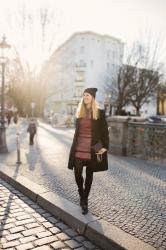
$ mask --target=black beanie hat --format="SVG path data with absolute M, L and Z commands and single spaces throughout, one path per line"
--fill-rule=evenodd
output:
M 90 94 L 91 95 L 95 98 L 97 90 L 99 89 L 95 88 L 86 88 L 83 93 L 85 93 L 85 92 Z

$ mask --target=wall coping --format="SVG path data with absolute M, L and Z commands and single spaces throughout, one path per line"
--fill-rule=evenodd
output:
M 116 115 L 118 116 L 111 116 L 107 117 L 107 121 L 110 122 L 121 122 L 121 123 L 130 121 L 131 122 L 145 122 L 145 118 L 138 116 L 120 116 Z
M 107 116 L 107 121 L 110 122 L 123 122 L 121 123 L 125 122 L 128 122 L 130 118 L 129 116 L 109 116 L 108 118 Z

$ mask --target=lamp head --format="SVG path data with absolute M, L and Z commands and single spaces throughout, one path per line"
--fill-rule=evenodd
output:
M 5 64 L 7 60 L 7 55 L 6 55 L 9 48 L 10 50 L 11 46 L 12 45 L 9 45 L 6 41 L 6 37 L 4 36 L 3 35 L 2 40 L 0 43 L 0 62 L 1 64 Z
M 2 40 L 0 43 L 0 49 L 6 49 L 11 48 L 11 44 L 10 46 L 6 41 L 6 39 L 5 35 L 3 35 Z

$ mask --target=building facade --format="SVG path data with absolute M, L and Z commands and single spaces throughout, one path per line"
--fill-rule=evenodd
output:
M 157 97 L 157 114 L 160 115 L 166 115 L 166 84 L 164 85 L 158 90 Z
M 46 66 L 45 69 L 47 77 L 47 85 L 49 89 L 49 93 L 45 105 L 44 113 L 47 114 L 53 113 L 70 114 L 74 114 L 83 91 L 87 87 L 97 87 L 98 90 L 96 98 L 102 107 L 108 99 L 108 94 L 105 87 L 105 79 L 108 73 L 114 75 L 117 70 L 122 66 L 124 48 L 124 44 L 119 39 L 106 35 L 100 35 L 93 32 L 80 32 L 74 34 L 54 52 Z

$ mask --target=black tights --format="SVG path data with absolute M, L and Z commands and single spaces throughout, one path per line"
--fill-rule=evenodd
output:
M 85 162 L 81 160 L 77 159 L 75 161 L 75 166 L 74 170 L 76 183 L 77 183 L 78 189 L 80 196 L 83 196 L 83 192 L 85 197 L 85 198 L 89 198 L 88 197 L 91 187 L 93 179 L 93 172 L 90 166 L 88 166 L 88 162 Z M 86 167 L 86 172 L 85 185 L 85 189 L 83 188 L 84 180 L 82 175 L 83 169 L 84 164 Z

